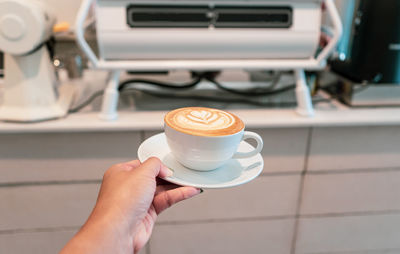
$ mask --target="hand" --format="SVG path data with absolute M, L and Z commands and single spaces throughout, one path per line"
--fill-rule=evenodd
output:
M 86 223 L 68 244 L 64 248 L 61 253 L 136 253 L 146 244 L 150 237 L 154 225 L 158 215 L 167 208 L 178 202 L 196 195 L 201 192 L 199 189 L 191 187 L 180 187 L 155 178 L 169 176 L 172 172 L 167 168 L 156 158 L 152 158 L 141 164 L 138 160 L 115 165 L 106 171 L 95 207 Z

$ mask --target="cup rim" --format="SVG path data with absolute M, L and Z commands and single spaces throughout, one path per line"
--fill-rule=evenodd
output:
M 164 121 L 164 131 L 166 127 L 167 127 L 172 130 L 178 133 L 183 134 L 190 136 L 196 137 L 213 138 L 222 138 L 234 136 L 239 134 L 243 132 L 244 132 L 245 128 L 245 124 L 242 129 L 241 129 L 237 132 L 231 134 L 225 135 L 212 136 L 202 135 L 197 135 L 188 133 L 181 131 L 178 130 L 169 125 Z

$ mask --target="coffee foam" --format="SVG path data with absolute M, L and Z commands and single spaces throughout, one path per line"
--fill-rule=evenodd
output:
M 221 136 L 234 134 L 240 131 L 244 128 L 244 124 L 241 119 L 234 115 L 225 111 L 210 108 L 198 107 L 190 107 L 188 108 L 182 108 L 169 112 L 165 117 L 165 123 L 169 126 L 179 131 L 193 135 L 206 136 Z

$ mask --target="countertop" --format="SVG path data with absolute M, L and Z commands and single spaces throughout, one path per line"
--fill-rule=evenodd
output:
M 326 111 L 317 109 L 314 117 L 304 117 L 297 115 L 292 109 L 282 110 L 268 110 L 262 109 L 240 110 L 234 110 L 230 111 L 241 117 L 246 124 L 246 128 L 275 128 L 308 127 L 313 126 L 318 127 L 341 126 L 381 126 L 400 125 L 400 108 L 386 108 L 384 109 L 350 109 L 332 110 Z M 151 111 L 147 112 L 121 112 L 117 120 L 109 122 L 98 119 L 98 113 L 93 112 L 73 114 L 63 119 L 28 124 L 12 123 L 0 123 L 0 133 L 37 133 L 60 132 L 85 132 L 126 131 L 155 130 L 161 130 L 163 126 L 163 118 L 166 111 Z
M 293 108 L 263 108 L 251 106 L 235 106 L 225 103 L 222 108 L 236 114 L 242 118 L 246 124 L 246 128 L 290 128 L 294 127 L 367 126 L 387 126 L 400 125 L 400 107 L 386 108 L 350 108 L 334 100 L 328 102 L 320 103 L 315 106 L 315 117 L 304 117 L 297 114 Z M 163 118 L 166 112 L 175 107 L 179 107 L 183 105 L 181 102 L 177 103 L 172 100 L 157 100 L 158 104 L 154 102 L 154 98 L 149 98 L 141 95 L 134 99 L 134 105 L 130 105 L 119 111 L 119 116 L 117 120 L 108 122 L 98 119 L 98 112 L 99 106 L 86 109 L 81 112 L 69 115 L 62 119 L 33 123 L 16 123 L 0 122 L 0 133 L 38 133 L 61 132 L 100 132 L 123 131 L 160 130 L 163 128 Z M 99 88 L 104 87 L 106 74 L 99 75 L 95 72 L 85 77 L 89 85 L 84 86 L 86 91 L 86 96 Z M 198 105 L 196 101 L 186 101 L 194 105 Z M 285 97 L 294 99 L 293 93 Z M 326 94 L 321 94 L 320 98 L 326 98 Z M 100 104 L 101 100 L 99 98 L 96 105 Z M 81 95 L 84 94 L 81 90 Z

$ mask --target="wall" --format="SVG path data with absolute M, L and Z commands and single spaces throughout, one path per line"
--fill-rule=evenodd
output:
M 81 0 L 39 0 L 43 2 L 44 2 L 50 6 L 54 12 L 57 17 L 57 22 L 69 22 L 72 26 L 75 22 L 75 18 L 81 3 Z
M 207 190 L 199 196 L 175 206 L 160 216 L 149 245 L 141 252 L 146 254 L 169 253 L 213 253 L 336 254 L 364 253 L 373 254 L 400 253 L 400 157 L 400 127 L 352 127 L 260 129 L 255 130 L 263 136 L 266 146 L 262 153 L 265 161 L 264 171 L 256 180 L 236 188 L 220 190 Z M 103 172 L 112 164 L 135 158 L 138 144 L 155 132 L 125 132 L 117 133 L 4 134 L 0 136 L 0 218 L 0 253 L 55 253 L 62 247 L 86 219 L 94 204 Z

